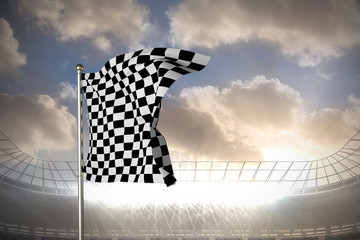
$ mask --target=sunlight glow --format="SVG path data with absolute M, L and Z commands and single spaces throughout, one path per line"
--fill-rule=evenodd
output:
M 286 195 L 286 189 L 282 189 L 278 187 L 249 184 L 209 183 L 180 183 L 168 188 L 164 185 L 154 184 L 129 184 L 124 183 L 98 184 L 87 182 L 85 188 L 85 197 L 86 201 L 95 202 L 100 202 L 110 207 L 115 207 L 125 205 L 168 204 L 188 205 L 201 203 L 202 204 L 219 204 L 227 206 L 234 206 L 238 205 L 247 206 L 256 206 L 265 204 L 269 204 L 281 198 Z
M 310 160 L 315 158 L 311 155 L 304 151 L 299 151 L 299 149 L 292 148 L 283 146 L 281 147 L 273 145 L 271 145 L 262 148 L 262 152 L 265 160 L 268 161 L 297 161 Z

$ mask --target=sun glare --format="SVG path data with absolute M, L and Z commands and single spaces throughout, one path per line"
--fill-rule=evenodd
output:
M 297 149 L 293 149 L 289 147 L 282 147 L 271 145 L 262 148 L 262 152 L 265 160 L 268 161 L 302 161 L 311 160 L 315 157 L 306 152 Z
M 282 189 L 278 187 L 261 185 L 233 183 L 179 183 L 173 186 L 169 187 L 157 184 L 129 184 L 123 183 L 101 184 L 88 183 L 85 187 L 85 200 L 92 202 L 100 202 L 109 207 L 118 207 L 123 205 L 170 204 L 188 205 L 201 203 L 202 204 L 218 204 L 231 206 L 235 205 L 254 206 L 272 203 L 286 195 L 286 189 Z

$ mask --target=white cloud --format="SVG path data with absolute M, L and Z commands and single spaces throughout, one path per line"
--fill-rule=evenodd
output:
M 68 1 L 55 1 L 37 0 L 32 2 L 19 0 L 19 11 L 29 20 L 34 20 L 35 26 L 47 32 L 54 33 L 58 40 L 64 42 L 88 39 L 92 41 L 93 45 L 107 53 L 111 48 L 111 40 L 132 46 L 143 39 L 152 25 L 148 22 L 149 10 L 144 6 L 135 1 L 120 1 L 114 0 L 102 1 L 90 0 Z
M 360 99 L 355 97 L 356 96 L 352 94 L 352 96 L 351 94 L 348 98 L 349 103 L 355 105 L 355 106 L 358 105 L 360 106 Z
M 317 145 L 321 145 L 325 146 L 337 144 L 345 144 L 347 138 L 351 137 L 355 132 L 355 131 L 360 129 L 360 105 L 357 105 L 342 109 L 327 108 L 317 112 L 314 112 L 308 115 L 306 121 L 304 122 L 302 130 L 304 139 L 310 140 L 313 144 Z
M 178 97 L 172 97 L 164 106 L 159 124 L 159 128 L 167 139 L 171 150 L 195 159 L 246 160 L 263 160 L 264 156 L 268 160 L 310 160 L 323 157 L 336 151 L 360 128 L 360 101 L 353 96 L 348 99 L 352 104 L 346 109 L 335 109 L 331 108 L 312 113 L 306 112 L 300 93 L 276 79 L 267 79 L 263 76 L 258 76 L 249 81 L 233 81 L 230 87 L 222 89 L 213 86 L 185 88 Z
M 213 48 L 238 42 L 246 42 L 256 39 L 268 40 L 277 44 L 285 55 L 296 57 L 300 66 L 314 66 L 328 58 L 341 56 L 346 50 L 360 43 L 360 21 L 358 17 L 360 12 L 357 1 L 272 1 L 243 1 L 229 0 L 225 1 L 207 0 L 184 0 L 176 7 L 167 12 L 170 19 L 171 33 L 173 44 L 185 47 L 198 46 L 202 47 Z
M 218 124 L 217 120 L 212 117 L 211 113 L 206 113 L 192 109 L 181 99 L 164 101 L 164 104 L 159 125 L 159 129 L 164 135 L 168 144 L 171 154 L 176 160 L 180 160 L 182 155 L 187 160 L 192 159 L 196 161 L 201 160 L 238 160 L 242 159 L 257 160 L 262 158 L 261 152 L 254 148 L 247 146 L 237 139 L 228 137 L 229 133 L 226 133 L 222 125 Z M 229 120 L 224 117 L 224 121 Z
M 26 64 L 26 55 L 18 52 L 19 45 L 18 41 L 14 37 L 13 30 L 8 22 L 4 18 L 0 18 L 0 69 L 0 73 L 8 73 L 13 71 Z
M 69 83 L 70 82 L 61 82 L 59 86 L 61 87 L 61 89 L 58 93 L 58 100 L 67 101 L 75 101 L 77 98 L 77 86 L 74 85 Z
M 70 150 L 76 147 L 75 135 L 76 133 L 76 118 L 71 114 L 70 114 L 65 106 L 58 105 L 54 99 L 47 95 L 37 95 L 29 96 L 0 94 L 0 129 L 21 148 L 24 152 L 35 154 L 40 151 L 61 150 Z
M 303 125 L 303 132 L 304 138 L 311 140 L 314 144 L 329 145 L 340 144 L 342 139 L 343 143 L 341 144 L 345 144 L 346 138 L 349 138 L 356 130 L 360 130 L 360 100 L 353 95 L 348 96 L 349 106 L 344 109 L 330 108 L 326 108 L 321 110 L 321 111 L 309 113 Z
M 95 37 L 93 41 L 93 45 L 98 48 L 105 52 L 109 52 L 111 48 L 111 44 L 109 39 L 108 39 L 104 36 L 97 36 L 99 37 Z
M 66 70 L 68 67 L 70 63 L 70 60 L 68 59 L 62 59 L 64 60 L 60 63 L 60 67 L 62 70 Z

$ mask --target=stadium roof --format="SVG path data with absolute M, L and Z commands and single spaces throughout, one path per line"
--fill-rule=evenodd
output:
M 172 161 L 176 177 L 181 182 L 197 182 L 244 183 L 273 186 L 274 185 L 286 188 L 292 195 L 324 192 L 349 186 L 359 182 L 360 170 L 360 130 L 337 152 L 324 158 L 310 161 L 205 161 Z M 77 195 L 77 163 L 74 161 L 55 161 L 43 160 L 30 156 L 19 149 L 4 133 L 0 131 L 0 181 L 8 185 L 35 192 L 58 195 Z

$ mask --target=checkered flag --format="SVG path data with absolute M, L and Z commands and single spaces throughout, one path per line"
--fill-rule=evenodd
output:
M 130 182 L 153 183 L 165 183 L 168 187 L 176 182 L 173 171 L 167 146 L 164 138 L 156 128 L 158 121 L 161 105 L 161 101 L 167 90 L 180 76 L 203 69 L 209 61 L 209 57 L 196 53 L 183 50 L 166 48 L 152 48 L 117 56 L 109 60 L 99 72 L 83 74 L 81 82 L 87 105 L 89 116 L 89 129 L 90 135 L 89 152 L 83 168 L 87 180 L 98 182 Z

